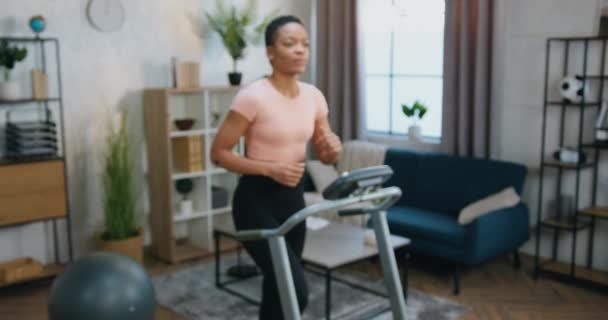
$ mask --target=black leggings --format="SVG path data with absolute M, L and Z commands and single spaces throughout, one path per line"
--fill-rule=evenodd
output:
M 278 183 L 270 178 L 259 176 L 244 175 L 240 179 L 234 195 L 233 204 L 233 220 L 237 230 L 276 228 L 294 213 L 305 207 L 303 196 L 303 186 L 302 182 L 293 188 Z M 279 320 L 283 319 L 280 297 L 273 269 L 269 246 L 267 241 L 249 241 L 242 244 L 261 270 L 263 277 L 262 300 L 260 309 L 259 320 Z M 300 223 L 286 235 L 287 250 L 299 305 L 302 312 L 308 303 L 308 289 L 301 263 L 301 257 L 303 249 L 306 231 L 305 223 Z

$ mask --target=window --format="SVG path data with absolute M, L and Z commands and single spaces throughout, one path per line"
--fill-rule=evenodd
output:
M 443 59 L 443 42 L 445 11 L 445 0 L 359 0 L 360 8 L 360 29 L 363 35 L 362 44 L 364 59 L 364 87 L 366 98 L 367 131 L 372 133 L 395 134 L 405 134 L 412 121 L 404 116 L 400 108 L 403 103 L 410 105 L 417 99 L 428 105 L 428 112 L 419 124 L 425 137 L 441 138 Z

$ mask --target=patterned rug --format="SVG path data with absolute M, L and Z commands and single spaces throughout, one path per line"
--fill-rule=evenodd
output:
M 203 319 L 208 320 L 257 320 L 258 307 L 219 289 L 214 286 L 214 274 L 215 268 L 213 262 L 199 265 L 173 273 L 155 277 L 154 282 L 159 303 L 191 320 Z M 381 297 L 352 288 L 333 280 L 332 285 L 332 319 L 361 319 L 363 315 L 377 312 L 390 306 L 389 301 Z M 469 310 L 465 306 L 409 288 L 406 304 L 408 319 L 436 320 L 443 319 L 458 319 Z M 323 277 L 310 272 L 306 272 L 310 293 L 308 306 L 303 315 L 303 319 L 325 319 L 325 283 Z M 334 273 L 341 277 L 376 290 L 384 290 L 383 279 L 372 279 L 366 273 L 348 270 Z M 260 297 L 261 277 L 256 277 L 230 285 L 231 288 L 252 297 Z M 237 258 L 233 255 L 222 257 L 222 267 L 234 265 Z M 388 311 L 373 318 L 375 320 L 388 320 L 393 318 Z

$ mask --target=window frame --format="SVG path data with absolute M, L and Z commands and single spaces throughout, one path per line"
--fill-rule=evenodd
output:
M 365 131 L 368 136 L 370 135 L 378 138 L 383 136 L 392 137 L 407 137 L 407 133 L 398 132 L 394 131 L 393 124 L 394 112 L 393 108 L 394 80 L 397 78 L 424 78 L 443 79 L 444 74 L 416 74 L 394 73 L 395 35 L 395 27 L 391 25 L 390 32 L 389 67 L 389 71 L 387 74 L 379 73 L 370 73 L 364 72 L 363 77 L 364 83 L 362 87 L 366 90 L 366 82 L 368 78 L 388 78 L 389 82 L 388 91 L 389 114 L 388 129 L 387 131 L 368 128 L 367 118 L 365 122 Z M 439 144 L 443 135 L 442 131 L 439 137 L 433 136 L 423 136 L 423 143 L 434 144 Z M 390 0 L 393 6 L 396 4 L 394 0 Z M 367 100 L 364 105 L 367 113 Z M 373 1 L 371 0 L 362 0 L 365 1 Z

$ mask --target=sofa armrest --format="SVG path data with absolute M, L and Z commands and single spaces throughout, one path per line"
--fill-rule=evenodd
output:
M 472 264 L 476 264 L 504 253 L 512 251 L 516 249 L 529 239 L 529 210 L 525 203 L 521 202 L 515 206 L 497 210 L 479 217 L 467 226 L 467 231 L 466 242 L 468 247 L 467 250 L 469 256 L 467 260 Z

